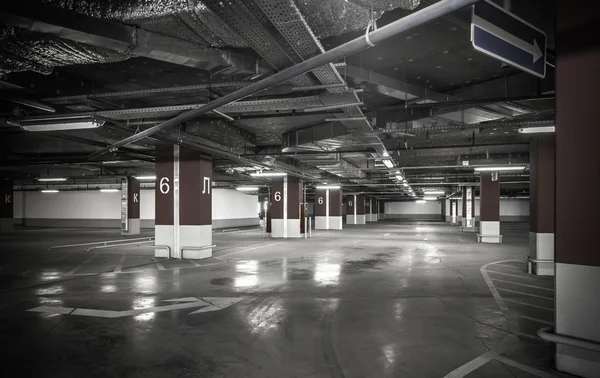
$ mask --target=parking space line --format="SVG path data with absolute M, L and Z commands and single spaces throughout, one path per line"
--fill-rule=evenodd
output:
M 554 298 L 552 297 L 548 297 L 537 295 L 527 293 L 519 291 L 511 290 L 502 288 L 498 288 L 496 289 L 500 290 L 517 294 L 529 296 L 544 299 L 554 301 Z
M 500 272 L 492 270 L 487 270 L 488 273 L 492 273 L 502 275 L 514 277 L 523 278 L 521 279 L 535 280 L 539 282 L 541 281 L 537 278 L 524 276 L 520 275 L 504 273 L 505 272 Z M 552 282 L 550 281 L 542 281 L 544 282 Z
M 232 255 L 246 252 L 258 249 L 275 245 L 283 243 L 281 242 L 275 242 L 277 243 L 266 244 L 268 245 L 263 245 L 247 249 L 240 251 L 230 253 L 218 256 L 219 258 L 223 258 L 223 257 Z
M 520 363 L 502 356 L 500 355 L 494 355 L 494 359 L 498 361 L 524 371 L 535 376 L 542 378 L 557 378 L 557 376 L 552 374 L 547 373 L 542 371 Z
M 529 285 L 515 282 L 511 281 L 502 280 L 500 279 L 492 278 L 492 280 L 496 281 L 501 282 L 518 285 L 521 286 L 533 288 L 543 290 L 550 291 L 554 292 L 554 289 L 546 288 L 538 286 L 533 285 Z
M 86 265 L 90 262 L 97 256 L 98 256 L 98 253 L 96 253 L 94 254 L 79 265 L 67 272 L 67 274 L 73 274 L 75 273 Z
M 454 370 L 448 374 L 443 377 L 445 378 L 462 378 L 479 368 L 485 364 L 490 361 L 489 354 L 486 353 L 463 365 Z
M 161 264 L 156 257 L 153 257 L 151 258 L 155 265 L 157 266 L 158 270 L 159 270 L 163 271 L 167 269 Z
M 522 318 L 536 322 L 543 324 L 549 325 L 553 326 L 554 324 L 553 322 L 547 321 L 540 319 L 523 315 L 519 315 L 520 318 Z
M 119 262 L 115 269 L 114 268 L 114 273 L 119 273 L 122 271 L 123 267 L 126 257 L 126 255 L 122 255 L 120 258 Z
M 504 299 L 505 302 L 509 302 L 518 304 L 532 307 L 542 309 L 549 311 L 554 312 L 554 309 L 549 308 L 541 306 L 531 304 L 514 300 L 512 299 Z
M 516 266 L 507 264 L 495 263 L 490 264 L 496 266 L 502 266 L 521 270 L 523 268 Z

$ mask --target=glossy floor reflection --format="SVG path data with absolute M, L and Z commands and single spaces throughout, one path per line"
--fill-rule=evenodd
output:
M 474 234 L 460 233 L 458 228 L 442 223 L 380 222 L 362 226 L 348 226 L 344 231 L 314 231 L 312 239 L 290 240 L 263 239 L 259 232 L 215 234 L 216 251 L 213 259 L 202 261 L 152 259 L 146 246 L 95 254 L 76 249 L 45 253 L 44 249 L 53 243 L 90 239 L 84 230 L 30 232 L 1 239 L 3 252 L 7 257 L 0 270 L 0 328 L 7 352 L 2 355 L 3 366 L 23 376 L 66 377 L 414 377 L 544 377 L 561 375 L 551 370 L 552 347 L 534 338 L 536 330 L 552 322 L 553 296 L 551 279 L 525 275 L 523 259 L 528 249 L 527 224 L 505 225 L 503 245 L 476 244 Z M 504 313 L 491 293 L 489 284 L 498 285 L 498 292 L 509 308 Z M 460 368 L 475 359 L 478 366 L 472 370 Z

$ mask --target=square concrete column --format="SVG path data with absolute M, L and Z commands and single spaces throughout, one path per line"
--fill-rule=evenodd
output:
M 365 195 L 357 195 L 355 196 L 356 202 L 356 224 L 366 224 L 366 200 Z
M 295 177 L 284 176 L 273 182 L 271 191 L 272 201 L 271 236 L 274 238 L 297 238 L 301 237 L 301 231 L 300 220 L 302 201 L 302 181 Z
M 167 146 L 157 146 L 156 151 L 155 217 L 155 242 L 157 246 L 154 256 L 163 257 L 198 259 L 212 257 L 212 203 L 211 199 L 212 177 L 212 159 L 197 151 L 175 145 Z
M 383 220 L 385 219 L 385 215 L 384 208 L 385 202 L 381 200 L 379 200 L 377 201 L 378 215 L 378 220 Z
M 140 183 L 135 177 L 129 177 L 122 182 L 122 211 L 125 210 L 126 214 L 122 214 L 122 222 L 121 235 L 140 235 Z
M 480 186 L 480 222 L 479 233 L 481 236 L 481 242 L 486 243 L 501 243 L 502 239 L 500 232 L 500 219 L 499 215 L 500 205 L 500 193 L 499 176 L 498 172 L 482 172 Z
M 9 233 L 14 231 L 14 201 L 13 180 L 4 180 L 0 179 L 0 200 L 3 202 L 0 202 L 0 233 Z
M 329 229 L 329 208 L 328 204 L 329 198 L 329 191 L 326 189 L 315 189 L 315 202 L 314 206 L 315 220 L 315 230 L 325 230 Z
M 532 273 L 539 275 L 554 275 L 554 259 L 555 199 L 555 151 L 556 145 L 554 135 L 541 135 L 533 138 L 530 147 L 530 256 L 532 262 Z
M 346 209 L 347 211 L 346 216 L 346 223 L 349 224 L 356 224 L 357 216 L 356 195 L 349 195 L 351 196 L 347 197 L 346 204 Z
M 377 217 L 375 205 L 375 200 L 372 198 L 366 198 L 365 201 L 365 220 L 368 222 L 372 222 L 377 221 Z
M 458 200 L 450 200 L 451 223 L 453 225 L 457 225 L 458 223 Z
M 343 228 L 342 213 L 342 198 L 343 198 L 341 189 L 327 189 L 328 193 L 327 198 L 328 198 L 329 224 L 328 228 L 332 230 L 340 230 Z
M 590 341 L 598 345 L 600 341 L 600 303 L 598 291 L 600 287 L 600 248 L 599 244 L 600 200 L 597 195 L 600 191 L 600 129 L 598 123 L 600 76 L 597 71 L 600 66 L 600 52 L 597 29 L 600 19 L 600 1 L 575 1 L 559 0 L 557 15 L 556 72 L 556 127 L 555 264 L 555 287 L 556 291 L 555 310 L 555 332 L 566 337 Z M 600 353 L 561 343 L 556 345 L 556 366 L 558 370 L 583 377 L 598 377 L 600 370 Z
M 473 187 L 463 187 L 463 191 L 462 194 L 463 198 L 462 203 L 462 212 L 463 216 L 461 220 L 461 231 L 470 232 L 476 232 L 475 221 L 475 195 Z

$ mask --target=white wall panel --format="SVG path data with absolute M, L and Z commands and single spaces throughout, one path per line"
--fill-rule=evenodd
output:
M 155 189 L 150 190 L 146 190 L 142 189 L 140 192 L 140 219 L 149 220 L 155 220 Z
M 30 219 L 120 219 L 120 193 L 102 193 L 98 191 L 65 191 L 57 193 L 44 193 L 32 191 L 26 193 L 25 218 Z
M 410 214 L 423 215 L 439 215 L 441 218 L 441 202 L 435 201 L 426 201 L 426 203 L 417 203 L 414 201 L 406 201 L 402 202 L 385 202 L 385 214 L 396 215 Z
M 212 196 L 212 219 L 233 219 L 254 218 L 258 218 L 258 195 L 249 195 L 233 189 L 213 189 Z

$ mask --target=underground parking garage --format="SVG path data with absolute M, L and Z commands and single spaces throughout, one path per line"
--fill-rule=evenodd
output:
M 600 205 L 594 195 L 600 187 L 596 89 L 600 84 L 598 49 L 593 24 L 600 19 L 600 6 L 591 0 L 342 0 L 42 1 L 24 0 L 0 7 L 0 328 L 6 345 L 1 364 L 16 376 L 171 377 L 600 377 L 600 312 L 596 292 L 600 282 L 600 264 L 595 243 Z

